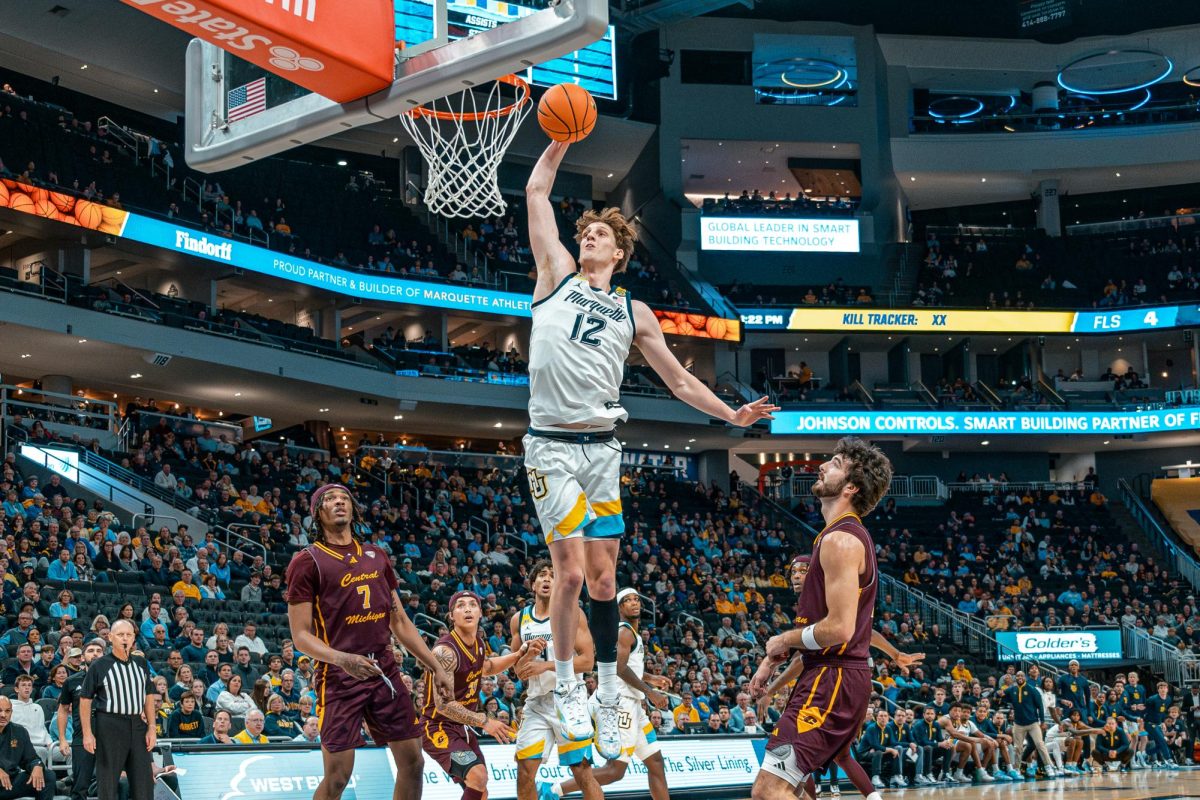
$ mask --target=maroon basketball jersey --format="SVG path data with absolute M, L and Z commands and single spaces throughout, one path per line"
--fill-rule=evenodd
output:
M 825 536 L 834 531 L 842 531 L 854 536 L 862 542 L 865 552 L 866 569 L 859 577 L 859 589 L 855 630 L 851 639 L 844 644 L 818 651 L 804 651 L 805 668 L 823 664 L 864 665 L 869 654 L 873 615 L 877 589 L 877 568 L 874 544 L 870 535 L 856 515 L 848 513 L 826 526 L 814 541 L 811 560 L 804 588 L 797 607 L 797 626 L 806 626 L 815 623 L 827 615 L 825 577 L 821 561 L 821 546 Z
M 355 541 L 346 546 L 318 543 L 312 544 L 294 556 L 287 569 L 288 603 L 312 602 L 314 634 L 337 651 L 374 656 L 382 666 L 394 664 L 389 623 L 395 600 L 395 589 L 398 583 L 390 562 L 384 551 L 371 544 Z
M 454 650 L 457 657 L 457 665 L 453 674 L 455 692 L 454 699 L 463 705 L 465 709 L 476 712 L 480 711 L 479 681 L 483 673 L 484 662 L 487 656 L 487 647 L 482 635 L 478 634 L 474 640 L 466 640 L 453 630 L 442 636 L 435 642 L 434 647 L 445 646 Z M 432 673 L 426 670 L 422 716 L 426 720 L 440 721 L 444 719 L 438 712 L 434 701 L 435 693 L 432 682 Z

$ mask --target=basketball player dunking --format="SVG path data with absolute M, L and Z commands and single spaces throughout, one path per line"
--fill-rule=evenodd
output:
M 871 512 L 890 486 L 892 465 L 880 450 L 849 436 L 839 441 L 831 459 L 820 466 L 818 480 L 811 489 L 820 502 L 826 525 L 816 539 L 798 610 L 797 625 L 804 626 L 772 637 L 766 644 L 766 656 L 779 661 L 796 649 L 804 652 L 804 664 L 787 707 L 767 743 L 767 754 L 752 789 L 752 800 L 790 800 L 809 775 L 840 755 L 860 730 L 871 695 L 871 673 L 867 663 L 878 580 L 874 543 L 860 519 Z M 881 800 L 878 792 L 870 792 L 868 800 Z
M 531 307 L 529 431 L 523 442 L 528 481 L 556 573 L 550 611 L 556 676 L 555 703 L 565 737 L 576 743 L 594 738 L 585 686 L 575 678 L 573 659 L 579 596 L 585 582 L 590 596 L 589 624 L 596 648 L 599 707 L 595 735 L 597 750 L 608 760 L 620 755 L 616 661 L 618 621 L 615 569 L 620 537 L 624 530 L 619 486 L 620 445 L 615 439 L 614 424 L 629 417 L 620 404 L 619 390 L 630 346 L 635 341 L 648 363 L 678 398 L 705 413 L 738 426 L 748 426 L 778 410 L 765 397 L 733 411 L 675 359 L 650 308 L 612 285 L 613 275 L 624 271 L 633 253 L 635 233 L 616 208 L 585 212 L 577 222 L 578 263 L 561 243 L 549 193 L 568 145 L 552 142 L 535 166 L 526 188 L 531 246 L 538 274 Z
M 781 661 L 765 657 L 750 683 L 749 689 L 752 697 L 772 697 L 798 677 L 803 670 L 803 655 L 798 652 L 785 670 L 772 681 L 771 677 Z M 854 758 L 849 744 L 833 759 L 834 767 L 830 767 L 830 793 L 835 796 L 840 795 L 836 773 L 836 768 L 840 767 L 857 790 L 866 798 L 875 791 L 868 774 Z M 901 669 L 921 664 L 925 653 L 906 654 L 898 650 L 879 631 L 871 630 L 871 646 L 885 653 Z M 800 612 L 800 597 L 803 591 L 811 559 L 808 555 L 797 555 L 792 560 L 789 571 L 789 579 L 797 598 L 797 616 Z M 819 769 L 815 774 L 809 776 L 803 789 L 796 787 L 796 796 L 816 797 L 823 769 Z
M 559 764 L 568 767 L 586 800 L 602 800 L 603 794 L 591 765 L 591 741 L 570 742 L 563 735 L 554 704 L 555 668 L 552 655 L 553 639 L 549 618 L 555 571 L 550 561 L 543 559 L 534 563 L 529 577 L 534 601 L 513 615 L 510 621 L 511 648 L 517 650 L 527 643 L 538 643 L 544 646 L 529 651 L 516 665 L 517 677 L 526 684 L 527 692 L 522 718 L 516 739 L 517 783 L 517 800 L 534 800 L 541 785 L 536 781 L 540 764 L 556 748 Z M 577 607 L 573 670 L 578 675 L 593 669 L 594 648 L 583 610 Z
M 454 678 L 454 700 L 438 704 L 431 674 L 427 672 L 423 706 L 419 723 L 422 733 L 422 747 L 454 781 L 463 786 L 462 800 L 481 800 L 487 793 L 488 772 L 477 734 L 471 728 L 479 728 L 501 743 L 512 742 L 512 729 L 505 722 L 489 717 L 480 710 L 479 684 L 481 677 L 499 674 L 514 666 L 521 657 L 531 652 L 540 652 L 543 643 L 527 643 L 503 656 L 489 656 L 487 645 L 479 630 L 482 611 L 479 598 L 470 591 L 458 591 L 449 600 L 451 630 L 436 641 L 432 651 L 438 662 Z
M 363 523 L 361 511 L 344 485 L 325 484 L 314 491 L 309 504 L 315 530 L 314 543 L 294 555 L 287 569 L 289 626 L 296 649 L 317 661 L 313 684 L 318 696 L 324 775 L 314 794 L 314 800 L 338 800 L 351 778 L 355 759 L 354 749 L 365 744 L 360 732 L 365 721 L 375 743 L 388 745 L 396 765 L 394 800 L 420 800 L 423 784 L 423 758 L 413 704 L 392 651 L 392 636 L 426 667 L 441 701 L 453 700 L 453 679 L 439 664 L 408 617 L 396 592 L 398 582 L 386 552 L 370 543 L 360 542 L 353 534 L 354 525 Z

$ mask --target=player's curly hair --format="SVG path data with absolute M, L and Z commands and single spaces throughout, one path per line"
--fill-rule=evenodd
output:
M 847 482 L 859 488 L 852 501 L 855 511 L 860 517 L 865 517 L 874 509 L 890 487 L 893 469 L 889 459 L 880 449 L 856 437 L 844 437 L 838 441 L 834 453 L 849 462 L 845 468 Z
M 533 582 L 537 579 L 538 575 L 545 569 L 550 569 L 553 573 L 553 564 L 551 560 L 547 558 L 543 558 L 536 561 L 528 573 L 528 584 L 532 587 Z
M 616 247 L 623 251 L 623 257 L 613 270 L 614 274 L 624 273 L 633 254 L 634 246 L 638 238 L 637 233 L 617 207 L 607 207 L 599 211 L 587 210 L 576 220 L 576 233 L 574 239 L 577 243 L 581 242 L 585 231 L 588 226 L 596 222 L 604 223 L 613 231 Z

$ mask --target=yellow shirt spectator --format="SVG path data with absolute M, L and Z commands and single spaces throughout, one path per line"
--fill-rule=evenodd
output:
M 973 678 L 971 671 L 965 666 L 965 663 L 960 660 L 958 664 L 951 670 L 951 676 L 956 681 L 961 681 L 969 685 Z

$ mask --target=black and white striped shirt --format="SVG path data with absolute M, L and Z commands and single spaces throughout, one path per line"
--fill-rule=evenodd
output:
M 138 715 L 143 713 L 146 695 L 155 692 L 148 666 L 144 658 L 132 656 L 123 662 L 110 652 L 89 665 L 79 696 L 93 699 L 93 711 L 125 715 Z

